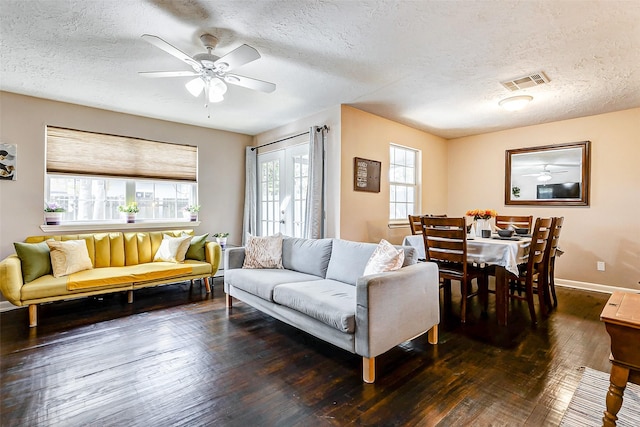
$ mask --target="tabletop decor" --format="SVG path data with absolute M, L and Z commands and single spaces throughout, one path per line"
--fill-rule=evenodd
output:
M 119 211 L 125 214 L 127 219 L 127 223 L 134 223 L 135 221 L 135 215 L 139 212 L 139 208 L 137 204 L 137 202 L 132 202 L 126 205 L 120 205 L 118 208 Z
M 217 243 L 220 245 L 222 249 L 225 249 L 227 239 L 230 233 L 226 232 L 221 232 L 213 234 L 213 237 L 216 238 Z
M 190 221 L 196 221 L 198 216 L 198 213 L 200 209 L 200 205 L 188 205 L 183 208 L 184 213 L 185 211 L 185 216 L 188 216 L 190 219 Z
M 59 225 L 61 220 L 62 216 L 66 210 L 61 206 L 55 202 L 45 202 L 44 215 L 46 225 Z
M 474 218 L 474 224 L 475 232 L 476 236 L 481 237 L 482 235 L 482 230 L 488 230 L 491 232 L 492 228 L 489 220 L 497 215 L 497 211 L 490 209 L 477 209 L 473 210 L 468 210 L 465 215 L 469 216 Z

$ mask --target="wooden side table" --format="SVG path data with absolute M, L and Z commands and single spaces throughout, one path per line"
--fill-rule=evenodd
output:
M 621 292 L 614 292 L 609 299 L 602 312 L 600 318 L 605 324 L 606 329 L 611 339 L 611 353 L 610 360 L 612 364 L 610 378 L 610 384 L 606 398 L 606 408 L 603 419 L 603 427 L 616 426 L 617 414 L 622 405 L 623 395 L 627 382 L 640 384 L 640 294 Z

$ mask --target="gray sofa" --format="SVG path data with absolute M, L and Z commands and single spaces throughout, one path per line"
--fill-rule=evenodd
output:
M 366 265 L 377 245 L 372 243 L 360 243 L 337 239 L 305 239 L 284 237 L 282 247 L 282 269 L 243 269 L 244 248 L 227 248 L 224 257 L 224 287 L 227 307 L 231 309 L 234 297 L 275 318 L 348 351 L 363 356 L 363 380 L 371 384 L 375 379 L 375 357 L 401 343 L 428 332 L 429 343 L 436 344 L 439 319 L 439 286 L 437 266 L 433 263 L 417 263 L 416 249 L 404 246 L 405 258 L 403 267 L 396 271 L 362 276 Z

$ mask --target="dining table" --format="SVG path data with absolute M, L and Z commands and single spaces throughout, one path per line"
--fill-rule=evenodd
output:
M 468 262 L 480 267 L 495 266 L 495 276 L 496 312 L 498 324 L 504 326 L 508 324 L 509 274 L 519 275 L 518 264 L 526 264 L 531 240 L 530 235 L 519 236 L 513 236 L 509 238 L 503 238 L 494 233 L 491 237 L 481 237 L 471 234 L 467 235 L 467 258 Z M 404 237 L 402 245 L 415 247 L 419 259 L 426 260 L 424 241 L 422 235 L 409 235 Z

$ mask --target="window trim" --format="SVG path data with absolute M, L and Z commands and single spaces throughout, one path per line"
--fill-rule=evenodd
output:
M 422 173 L 421 169 L 422 163 L 422 150 L 407 146 L 391 142 L 389 144 L 389 148 L 395 147 L 406 150 L 411 151 L 415 153 L 415 184 L 413 184 L 413 188 L 415 188 L 415 196 L 414 207 L 417 212 L 422 212 Z M 389 180 L 389 195 L 387 201 L 387 210 L 391 204 L 391 186 L 394 185 L 409 185 L 411 184 L 397 183 L 391 180 L 391 159 L 389 156 L 388 182 Z M 387 222 L 389 226 L 401 227 L 409 224 L 408 217 L 403 219 L 392 219 L 387 216 Z

